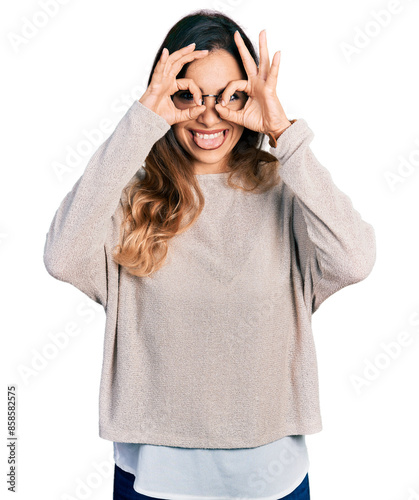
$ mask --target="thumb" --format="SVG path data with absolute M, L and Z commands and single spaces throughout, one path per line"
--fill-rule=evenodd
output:
M 238 116 L 237 112 L 232 110 L 217 103 L 215 106 L 217 112 L 220 116 L 221 118 L 238 123 Z
M 202 105 L 198 106 L 195 106 L 189 109 L 185 110 L 186 117 L 184 118 L 187 119 L 194 119 L 202 113 L 206 108 L 206 106 Z

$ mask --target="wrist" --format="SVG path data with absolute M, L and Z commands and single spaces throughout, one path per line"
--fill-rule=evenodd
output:
M 271 131 L 266 132 L 266 134 L 269 138 L 269 142 L 270 146 L 276 148 L 277 146 L 277 141 L 278 139 L 282 134 L 286 130 L 297 120 L 295 119 L 291 120 L 288 120 L 278 129 Z
M 288 119 L 281 127 L 275 130 L 270 131 L 276 139 L 291 125 L 291 123 Z

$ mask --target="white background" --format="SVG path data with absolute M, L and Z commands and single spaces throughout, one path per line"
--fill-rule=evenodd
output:
M 104 310 L 71 285 L 52 279 L 43 265 L 43 249 L 47 231 L 60 202 L 82 174 L 97 145 L 85 150 L 71 166 L 66 155 L 86 143 L 85 131 L 96 130 L 104 117 L 112 122 L 112 130 L 131 103 L 142 95 L 157 50 L 170 27 L 185 15 L 201 7 L 222 10 L 242 26 L 258 50 L 258 33 L 266 27 L 271 60 L 276 50 L 282 51 L 277 93 L 289 118 L 305 118 L 315 135 L 311 149 L 364 218 L 376 228 L 377 261 L 369 278 L 330 297 L 313 316 L 313 329 L 318 355 L 323 432 L 306 437 L 311 465 L 309 473 L 312 500 L 410 500 L 419 498 L 418 359 L 419 343 L 418 251 L 419 87 L 419 1 L 326 0 L 272 1 L 227 0 L 199 2 L 180 0 L 169 2 L 52 0 L 44 3 L 56 13 L 47 15 L 42 1 L 21 0 L 1 6 L 1 94 L 2 141 L 0 237 L 1 286 L 2 446 L 2 476 L 0 490 L 2 498 L 60 500 L 81 498 L 111 499 L 113 476 L 112 443 L 98 436 L 98 402 L 105 315 Z M 16 385 L 18 398 L 18 494 L 6 492 L 7 385 Z M 410 341 L 391 358 L 385 348 L 403 333 Z M 52 338 L 60 333 L 69 343 L 54 354 Z M 67 171 L 59 178 L 56 165 L 67 165 Z M 374 374 L 370 367 L 368 380 L 363 371 L 372 364 L 379 365 Z M 365 382 L 358 391 L 353 383 L 355 376 Z M 50 353 L 50 358 L 40 365 L 41 352 Z M 91 485 L 83 497 L 80 484 Z M 110 134 L 109 129 L 102 137 L 101 144 Z

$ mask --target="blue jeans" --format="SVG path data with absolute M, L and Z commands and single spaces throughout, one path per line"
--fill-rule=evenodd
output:
M 123 470 L 115 464 L 114 477 L 114 481 L 113 500 L 156 500 L 155 497 L 150 497 L 136 492 L 133 487 L 135 479 L 134 475 Z M 298 487 L 291 493 L 280 499 L 282 500 L 310 500 L 309 484 L 308 473 Z

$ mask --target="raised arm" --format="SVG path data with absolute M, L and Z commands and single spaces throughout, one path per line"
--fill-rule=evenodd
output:
M 46 238 L 44 253 L 44 263 L 49 273 L 57 279 L 71 283 L 106 308 L 107 294 L 107 275 L 105 241 L 111 226 L 111 218 L 117 209 L 124 188 L 140 168 L 155 142 L 162 137 L 175 123 L 196 118 L 205 108 L 201 105 L 188 109 L 177 109 L 170 96 L 179 89 L 188 90 L 192 93 L 197 104 L 201 101 L 201 91 L 192 79 L 175 78 L 185 63 L 208 56 L 208 51 L 196 51 L 193 44 L 175 51 L 171 54 L 164 48 L 154 69 L 150 84 L 139 101 L 135 101 L 120 121 L 113 133 L 99 148 L 89 162 L 82 176 L 63 200 L 55 215 Z
M 293 232 L 302 275 L 304 282 L 304 290 L 306 303 L 314 313 L 325 299 L 345 286 L 356 283 L 366 278 L 373 268 L 376 257 L 375 233 L 373 227 L 362 219 L 359 213 L 355 210 L 349 197 L 336 187 L 328 170 L 320 164 L 309 147 L 314 135 L 304 119 L 299 119 L 285 130 L 278 139 L 276 148 L 271 147 L 269 151 L 278 158 L 280 165 L 279 173 L 285 185 L 293 194 Z
M 55 214 L 46 237 L 43 259 L 47 272 L 57 279 L 71 283 L 97 302 L 106 305 L 106 255 L 104 245 L 110 226 L 112 216 L 118 207 L 123 189 L 139 169 L 156 141 L 163 137 L 170 127 L 166 120 L 136 100 L 127 111 L 111 134 L 92 156 L 84 172 L 61 203 Z

